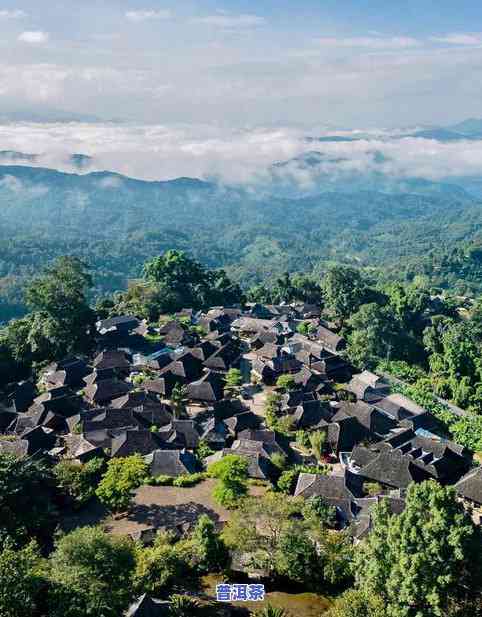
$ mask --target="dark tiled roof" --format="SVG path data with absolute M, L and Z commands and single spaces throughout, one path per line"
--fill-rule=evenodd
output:
M 132 428 L 139 427 L 139 423 L 131 410 L 119 409 L 106 409 L 96 413 L 88 412 L 89 419 L 83 420 L 83 428 L 84 432 L 94 431 L 104 429 L 127 428 Z
M 172 420 L 171 423 L 161 428 L 158 434 L 165 440 L 178 443 L 182 446 L 192 449 L 197 447 L 200 438 L 196 423 L 192 420 Z
M 126 355 L 123 351 L 115 350 L 102 351 L 94 360 L 93 363 L 94 368 L 99 369 L 130 369 L 130 363 Z
M 196 458 L 189 452 L 178 450 L 156 450 L 146 456 L 145 458 L 150 467 L 150 472 L 152 476 L 165 475 L 176 477 L 181 475 L 195 472 L 197 467 Z
M 63 438 L 67 451 L 67 458 L 76 459 L 82 462 L 87 461 L 94 457 L 103 457 L 104 455 L 103 450 L 86 439 L 84 435 L 71 434 L 66 436 Z
M 257 428 L 260 423 L 260 418 L 252 412 L 248 411 L 234 416 L 229 417 L 224 419 L 224 422 L 229 429 L 232 434 L 236 436 L 240 432 L 246 429 L 251 428 Z
M 358 445 L 353 448 L 350 457 L 351 462 L 358 467 L 363 467 L 378 457 L 379 452 L 373 449 L 359 445 Z
M 191 383 L 187 386 L 188 390 L 188 398 L 194 400 L 211 402 L 223 400 L 224 394 L 224 383 L 222 377 L 211 371 L 210 371 L 200 379 Z
M 83 380 L 85 384 L 90 385 L 94 384 L 106 379 L 111 379 L 115 377 L 115 369 L 95 369 L 84 377 Z
M 398 450 L 388 450 L 379 454 L 376 458 L 363 467 L 360 471 L 360 475 L 366 478 L 391 487 L 402 488 L 407 488 L 411 482 L 418 482 L 429 479 L 430 475 L 419 466 L 415 464 L 409 456 L 404 455 Z
M 22 439 L 28 441 L 28 454 L 31 455 L 38 452 L 50 450 L 55 444 L 56 438 L 54 432 L 41 426 L 40 426 L 27 430 L 21 435 Z
M 329 404 L 316 400 L 311 401 L 304 401 L 297 408 L 294 414 L 294 418 L 296 422 L 297 428 L 301 429 L 325 427 L 331 420 L 334 414 L 332 409 Z
M 178 357 L 164 368 L 160 373 L 163 378 L 166 373 L 171 373 L 176 376 L 181 378 L 189 382 L 200 378 L 203 370 L 202 361 L 194 356 L 191 352 L 187 352 Z
M 127 331 L 132 330 L 138 327 L 140 322 L 135 316 L 128 315 L 122 316 L 114 317 L 102 320 L 96 323 L 97 330 L 102 333 L 106 332 L 113 329 L 121 331 Z
M 340 408 L 348 415 L 357 418 L 360 423 L 368 430 L 379 435 L 387 435 L 391 430 L 397 426 L 396 421 L 376 409 L 372 406 L 362 401 L 357 401 L 356 403 L 344 402 L 340 403 Z
M 233 362 L 236 360 L 239 355 L 239 351 L 236 346 L 229 342 L 227 344 L 219 348 L 217 351 L 204 361 L 204 366 L 208 368 L 223 371 L 228 370 Z
M 163 443 L 162 439 L 148 430 L 126 430 L 112 440 L 111 453 L 111 457 L 123 457 L 138 453 L 146 455 L 158 449 L 162 449 Z
M 289 444 L 287 439 L 275 432 L 267 429 L 246 429 L 238 433 L 238 438 L 241 440 L 251 440 L 263 443 L 268 452 L 272 452 L 276 451 L 285 454 L 289 452 Z
M 17 413 L 24 413 L 32 403 L 36 393 L 33 383 L 29 381 L 24 381 L 16 384 L 13 391 L 9 396 L 9 401 L 13 408 Z
M 410 399 L 401 394 L 395 393 L 384 397 L 375 403 L 376 407 L 384 411 L 394 417 L 395 419 L 400 420 L 427 413 L 423 408 Z
M 478 468 L 467 473 L 464 477 L 459 480 L 455 486 L 455 489 L 458 495 L 479 505 L 482 505 L 482 468 Z
M 18 415 L 16 412 L 5 410 L 0 410 L 0 432 L 5 432 L 8 426 L 10 425 L 17 419 Z
M 360 497 L 363 493 L 362 478 L 346 470 L 342 475 L 327 475 L 304 473 L 299 474 L 298 482 L 295 491 L 295 495 L 301 495 L 306 498 L 313 496 L 319 496 L 323 498 L 338 499 L 347 499 L 351 500 L 356 497 Z
M 114 399 L 128 392 L 131 388 L 131 386 L 125 382 L 115 379 L 107 379 L 98 382 L 85 388 L 84 391 L 86 398 L 93 402 L 100 403 Z
M 214 417 L 213 417 L 199 427 L 200 433 L 200 439 L 207 442 L 213 446 L 211 447 L 219 447 L 224 445 L 228 434 L 229 433 L 228 428 L 222 420 L 218 420 Z
M 212 356 L 220 348 L 209 341 L 203 341 L 194 347 L 189 350 L 193 355 L 203 361 Z
M 315 333 L 316 339 L 321 343 L 323 347 L 329 350 L 334 352 L 338 352 L 342 350 L 346 347 L 346 342 L 343 338 L 329 330 L 323 326 L 319 326 Z
M 335 452 L 344 452 L 351 451 L 355 446 L 372 437 L 371 433 L 354 417 L 348 416 L 339 410 L 336 415 L 332 418 L 332 422 L 328 427 L 328 440 Z

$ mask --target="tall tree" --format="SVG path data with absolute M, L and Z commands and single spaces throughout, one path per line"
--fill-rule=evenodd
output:
M 387 504 L 382 502 L 375 511 L 372 531 L 358 551 L 356 573 L 358 586 L 366 593 L 380 596 L 386 605 L 386 614 L 391 617 L 439 617 L 447 615 L 450 608 L 464 605 L 469 597 L 475 603 L 481 601 L 481 566 L 482 546 L 480 533 L 455 497 L 454 489 L 443 487 L 434 481 L 409 486 L 404 513 L 397 515 L 390 515 Z
M 25 296 L 27 304 L 33 312 L 21 319 L 11 322 L 1 335 L 2 343 L 7 346 L 13 358 L 18 364 L 28 366 L 35 362 L 49 361 L 75 351 L 85 350 L 90 344 L 89 332 L 93 329 L 94 313 L 90 308 L 87 297 L 92 284 L 92 280 L 85 264 L 75 257 L 61 257 L 45 270 L 44 274 L 34 279 L 26 289 Z
M 34 541 L 16 551 L 11 541 L 7 540 L 0 549 L 0 616 L 5 617 L 30 617 L 36 613 L 38 596 L 42 585 L 39 549 Z
M 46 467 L 37 460 L 30 458 L 17 458 L 11 455 L 0 454 L 0 538 L 10 536 L 19 544 L 23 543 L 36 536 L 40 538 L 52 531 L 54 520 L 53 516 L 55 509 L 53 505 L 50 478 L 50 474 Z
M 346 323 L 350 329 L 350 333 L 347 338 L 349 356 L 353 364 L 361 368 L 374 368 L 379 360 L 389 357 L 396 344 L 396 325 L 385 307 L 381 307 L 375 303 L 361 305 Z
M 49 596 L 49 616 L 54 617 L 83 617 L 87 615 L 102 617 L 119 617 L 127 607 L 132 595 L 132 578 L 135 566 L 134 545 L 126 538 L 120 538 L 106 534 L 100 527 L 83 527 L 75 530 L 59 539 L 50 560 L 49 578 L 51 585 Z
M 330 268 L 324 276 L 322 283 L 323 296 L 325 300 L 326 307 L 333 317 L 343 323 L 347 319 L 363 304 L 367 301 L 368 287 L 366 282 L 359 271 L 354 268 L 345 266 L 338 265 Z

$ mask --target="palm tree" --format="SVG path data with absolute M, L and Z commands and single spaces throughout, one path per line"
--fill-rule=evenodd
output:
M 169 615 L 171 617 L 193 617 L 198 613 L 200 606 L 197 600 L 188 596 L 184 595 L 174 595 L 170 598 Z

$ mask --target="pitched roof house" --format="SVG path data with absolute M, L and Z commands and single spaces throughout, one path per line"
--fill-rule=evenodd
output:
M 455 489 L 457 494 L 464 499 L 478 507 L 482 506 L 482 468 L 480 467 L 471 470 L 455 484 Z
M 380 453 L 377 457 L 361 468 L 359 474 L 368 480 L 374 481 L 391 488 L 407 488 L 411 482 L 420 482 L 430 479 L 430 474 L 414 461 L 411 457 L 404 454 L 399 450 L 387 450 Z
M 119 397 L 130 391 L 131 385 L 117 379 L 105 379 L 88 386 L 84 390 L 84 396 L 89 403 L 102 404 Z
M 106 369 L 123 370 L 130 370 L 130 362 L 125 353 L 125 352 L 118 350 L 108 350 L 100 352 L 93 361 L 93 367 L 98 370 Z
M 193 454 L 183 450 L 156 450 L 145 456 L 145 462 L 149 465 L 151 476 L 165 475 L 173 477 L 177 477 L 181 475 L 193 473 L 197 470 L 197 461 Z
M 194 401 L 211 402 L 223 400 L 224 394 L 224 380 L 220 375 L 212 371 L 208 371 L 202 378 L 187 385 L 188 394 L 188 398 Z
M 139 453 L 145 455 L 149 454 L 155 450 L 160 449 L 164 449 L 166 445 L 160 437 L 149 430 L 135 430 L 130 429 L 122 431 L 120 435 L 112 439 L 111 448 L 111 457 L 124 457 Z
M 346 348 L 346 340 L 325 327 L 321 325 L 317 327 L 317 328 L 313 335 L 320 344 L 326 349 L 332 352 L 340 352 Z

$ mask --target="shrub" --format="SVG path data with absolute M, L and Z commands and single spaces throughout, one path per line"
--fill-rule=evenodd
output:
M 199 461 L 203 462 L 202 461 L 209 456 L 210 456 L 215 453 L 214 452 L 206 441 L 202 440 L 200 440 L 196 449 L 195 454 Z
M 105 467 L 105 460 L 98 458 L 94 458 L 84 464 L 66 460 L 59 462 L 53 469 L 59 488 L 72 498 L 77 506 L 81 506 L 91 499 L 95 494 L 95 490 Z
M 133 490 L 141 485 L 147 476 L 147 465 L 143 457 L 139 453 L 125 458 L 111 459 L 108 463 L 108 468 L 97 488 L 96 493 L 100 501 L 110 509 L 114 511 L 121 511 L 127 509 L 130 503 Z
M 187 565 L 173 541 L 172 537 L 168 534 L 159 533 L 156 538 L 152 547 L 144 548 L 138 547 L 136 553 L 136 564 L 134 576 L 134 587 L 137 593 L 147 593 L 154 596 L 165 594 L 182 575 L 186 571 Z
M 271 456 L 270 459 L 273 465 L 277 467 L 277 468 L 281 470 L 285 469 L 287 462 L 287 457 L 283 454 L 278 452 L 274 452 Z
M 364 482 L 363 486 L 364 492 L 365 492 L 370 496 L 376 496 L 382 493 L 383 492 L 383 488 L 382 487 L 379 483 L 375 482 Z
M 173 484 L 174 478 L 170 476 L 166 475 L 160 475 L 156 476 L 151 476 L 147 478 L 143 483 L 154 486 L 170 486 Z
M 169 613 L 170 617 L 193 617 L 196 615 L 201 614 L 201 606 L 196 599 L 186 595 L 178 595 L 176 594 L 171 596 L 170 601 Z
M 277 388 L 285 392 L 294 389 L 296 386 L 295 378 L 291 375 L 287 374 L 283 374 L 278 377 L 276 384 Z
M 213 492 L 214 499 L 221 505 L 227 507 L 234 507 L 241 497 L 245 496 L 247 492 L 248 462 L 246 458 L 236 455 L 229 455 L 212 464 L 209 469 L 209 476 L 219 480 Z
M 202 472 L 198 472 L 196 473 L 181 475 L 174 479 L 172 484 L 177 487 L 189 487 L 193 486 L 197 484 L 206 478 L 206 474 Z
M 277 485 L 278 489 L 282 492 L 288 494 L 292 494 L 296 486 L 297 481 L 299 473 L 296 469 L 293 468 L 282 472 L 278 480 Z

